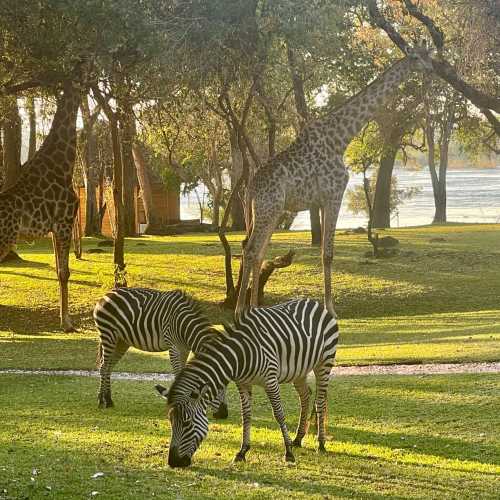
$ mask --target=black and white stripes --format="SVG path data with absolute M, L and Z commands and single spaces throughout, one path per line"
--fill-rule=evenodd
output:
M 226 338 L 206 344 L 179 374 L 168 393 L 160 386 L 156 387 L 162 395 L 167 396 L 169 416 L 172 424 L 172 437 L 169 454 L 169 465 L 174 466 L 185 466 L 191 464 L 191 458 L 208 430 L 205 412 L 207 405 L 230 380 L 235 381 L 239 390 L 242 410 L 243 435 L 241 448 L 234 460 L 243 460 L 250 446 L 251 388 L 254 383 L 264 387 L 271 403 L 274 415 L 281 429 L 285 445 L 287 461 L 294 461 L 291 445 L 300 446 L 307 429 L 310 394 L 306 379 L 307 375 L 313 371 L 316 377 L 315 411 L 318 425 L 319 449 L 324 452 L 328 380 L 335 356 L 338 337 L 338 327 L 335 319 L 322 304 L 313 300 L 301 299 L 270 307 L 252 309 L 244 313 L 234 328 Z M 291 442 L 286 425 L 280 397 L 279 384 L 293 382 L 301 400 L 301 412 L 295 440 Z
M 131 346 L 144 351 L 155 352 L 168 350 L 174 373 L 176 376 L 185 364 L 190 351 L 198 352 L 203 344 L 218 337 L 219 333 L 213 329 L 206 318 L 192 300 L 180 291 L 165 292 L 142 288 L 119 288 L 111 291 L 102 297 L 95 306 L 93 316 L 100 335 L 98 358 L 101 379 L 98 398 L 99 406 L 108 407 L 113 405 L 111 396 L 110 377 L 113 367 Z M 220 417 L 227 416 L 227 408 L 224 401 L 216 415 Z

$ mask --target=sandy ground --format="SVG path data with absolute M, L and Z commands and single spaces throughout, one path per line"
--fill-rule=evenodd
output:
M 332 376 L 379 375 L 419 375 L 452 374 L 479 373 L 500 373 L 500 362 L 484 362 L 478 363 L 436 364 L 402 365 L 378 365 L 356 366 L 349 367 L 343 366 L 333 367 Z M 0 370 L 0 374 L 33 375 L 66 376 L 99 377 L 98 371 L 84 370 L 34 370 L 7 369 Z M 112 376 L 114 379 L 148 381 L 172 381 L 173 375 L 169 373 L 141 373 L 113 372 Z

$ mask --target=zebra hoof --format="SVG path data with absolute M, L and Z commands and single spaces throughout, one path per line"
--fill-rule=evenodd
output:
M 226 404 L 227 403 L 221 403 L 218 409 L 213 415 L 215 419 L 227 419 L 228 417 L 228 408 Z
M 294 455 L 290 452 L 287 452 L 285 456 L 285 461 L 288 463 L 295 463 L 295 459 Z
M 302 446 L 302 440 L 297 438 L 295 438 L 292 442 L 292 447 L 299 448 L 303 447 Z
M 318 448 L 318 452 L 322 453 L 326 453 L 327 451 L 325 447 L 324 443 L 320 443 Z

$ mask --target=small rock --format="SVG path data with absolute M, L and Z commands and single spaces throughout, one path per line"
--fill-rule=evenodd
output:
M 99 495 L 99 492 L 97 491 L 92 491 L 90 495 L 93 497 Z
M 95 479 L 103 477 L 105 474 L 102 472 L 97 472 L 91 476 L 93 477 L 91 478 Z
M 383 237 L 378 239 L 378 246 L 382 248 L 391 248 L 395 247 L 399 245 L 399 240 L 393 237 L 389 236 L 385 236 Z

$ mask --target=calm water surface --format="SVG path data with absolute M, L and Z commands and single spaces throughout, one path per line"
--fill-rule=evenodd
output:
M 459 222 L 466 222 L 500 223 L 500 166 L 493 169 L 474 169 L 452 170 L 448 172 L 447 181 L 448 205 L 448 221 Z M 434 213 L 434 206 L 431 182 L 428 170 L 410 171 L 403 169 L 396 169 L 395 174 L 398 180 L 398 188 L 417 187 L 422 191 L 399 207 L 398 214 L 393 215 L 392 226 L 398 227 L 431 224 Z M 354 216 L 347 209 L 347 199 L 345 195 L 338 221 L 338 228 L 348 228 L 366 225 L 366 217 L 361 215 Z M 199 218 L 198 205 L 194 193 L 181 198 L 181 218 L 186 219 Z M 298 230 L 310 228 L 308 212 L 300 212 L 295 220 L 292 229 Z M 362 184 L 362 176 L 352 173 L 347 190 Z

